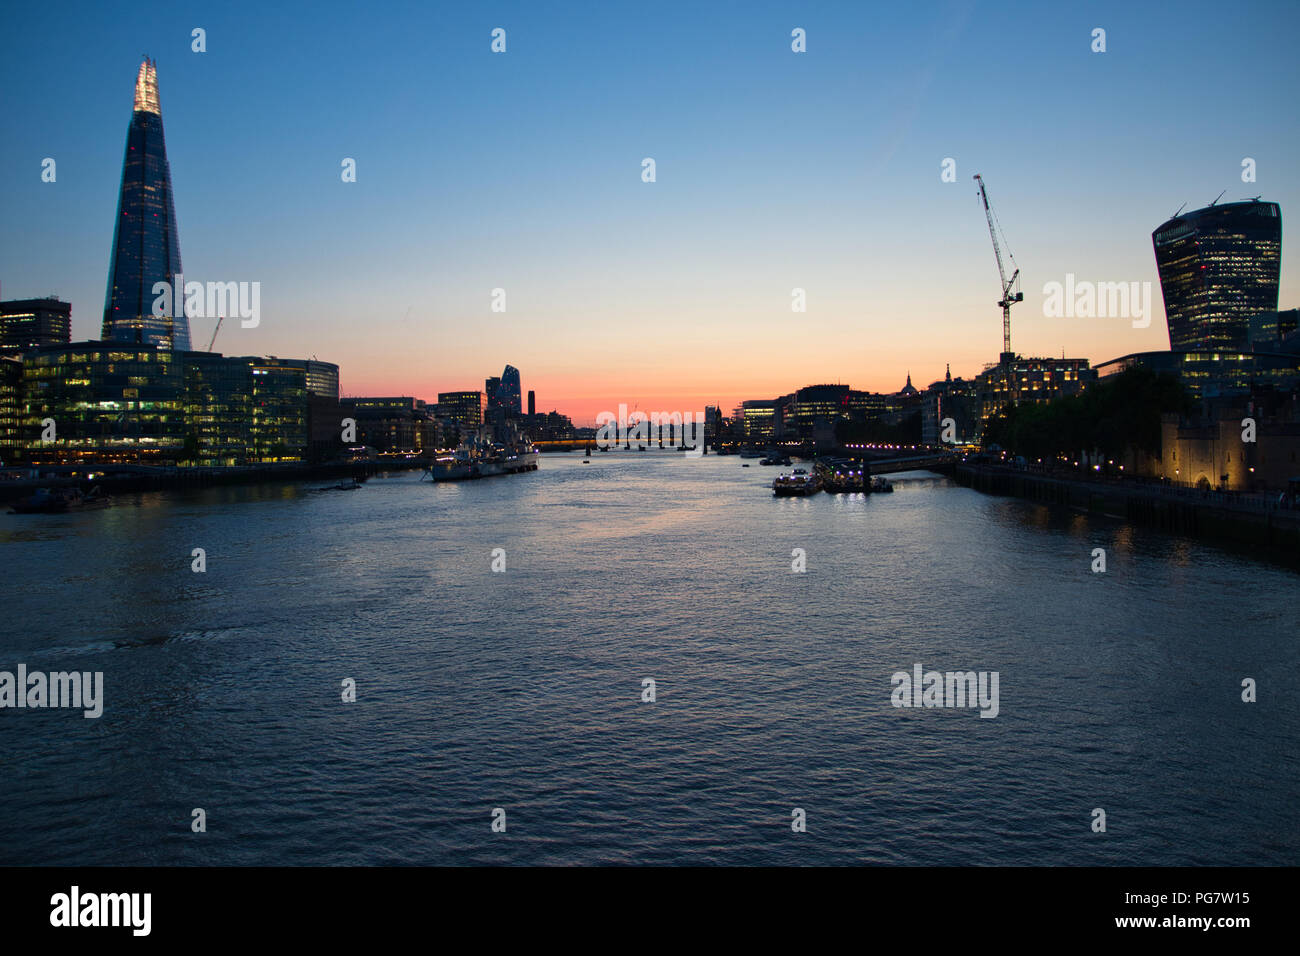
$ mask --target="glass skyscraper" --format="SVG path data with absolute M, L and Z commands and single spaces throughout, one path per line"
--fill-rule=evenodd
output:
M 180 351 L 191 349 L 189 329 L 183 306 L 183 290 L 174 289 L 174 307 L 162 317 L 153 315 L 154 283 L 174 283 L 182 270 L 169 166 L 166 157 L 155 64 L 147 58 L 140 65 L 136 83 L 133 115 L 128 129 L 101 338 Z
M 1208 207 L 1170 219 L 1153 232 L 1153 244 L 1163 293 L 1171 350 L 1247 349 L 1251 316 L 1277 311 L 1280 273 L 1281 221 L 1279 205 L 1255 200 Z
M 507 417 L 518 418 L 522 413 L 520 372 L 509 363 L 505 367 L 498 386 L 498 404 L 504 411 Z

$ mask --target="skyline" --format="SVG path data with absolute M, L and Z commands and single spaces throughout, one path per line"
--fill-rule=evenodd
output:
M 1297 187 L 1281 177 L 1299 142 L 1282 121 L 1295 85 L 1289 44 L 1300 10 L 1252 4 L 1258 28 L 1246 39 L 1223 35 L 1198 4 L 1175 20 L 1110 4 L 1077 16 L 1010 5 L 995 12 L 949 3 L 938 17 L 905 13 L 882 25 L 849 6 L 811 12 L 770 5 L 739 19 L 673 5 L 651 19 L 611 10 L 553 19 L 520 6 L 411 16 L 345 31 L 251 8 L 201 16 L 162 8 L 133 17 L 86 7 L 57 32 L 33 11 L 17 11 L 0 74 L 16 95 L 1 116 L 5 222 L 31 224 L 0 237 L 0 298 L 54 295 L 72 303 L 73 340 L 97 338 L 130 85 L 142 51 L 157 59 L 171 136 L 167 145 L 191 280 L 262 282 L 263 320 L 255 330 L 225 323 L 217 352 L 308 357 L 339 363 L 345 394 L 435 396 L 475 387 L 510 362 L 539 401 L 584 424 L 619 404 L 702 410 L 831 380 L 882 393 L 943 378 L 945 366 L 968 379 L 997 357 L 1001 336 L 996 267 L 972 176 L 979 172 L 1021 269 L 1025 302 L 1012 313 L 1012 348 L 1021 354 L 1105 359 L 1169 346 L 1150 233 L 1186 200 L 1189 209 L 1261 195 L 1289 210 Z M 1135 330 L 1127 319 L 1045 319 L 1043 286 L 1073 274 L 1086 281 L 1152 282 L 1151 325 Z M 1023 55 L 1014 88 L 986 80 L 994 39 Z M 1280 309 L 1300 305 L 1293 255 L 1283 236 Z M 57 38 L 78 53 L 48 76 L 37 56 Z M 1165 82 L 1175 64 L 1216 63 L 1220 69 Z M 1093 26 L 1107 28 L 1107 53 L 1087 49 Z M 791 288 L 807 289 L 808 313 L 790 312 Z M 808 53 L 791 53 L 789 31 L 807 29 Z M 490 30 L 508 30 L 507 53 L 490 53 Z M 357 183 L 340 182 L 342 158 L 357 159 Z M 207 52 L 190 52 L 191 27 L 206 29 Z M 490 312 L 492 289 L 507 289 L 508 312 Z M 41 182 L 42 158 L 57 159 L 57 182 Z M 644 156 L 656 158 L 657 182 L 640 181 Z M 1240 181 L 1242 158 L 1257 161 L 1257 182 Z M 944 158 L 956 158 L 956 183 L 939 181 Z M 213 321 L 196 320 L 192 340 L 206 343 Z M 436 108 L 440 122 L 411 120 Z

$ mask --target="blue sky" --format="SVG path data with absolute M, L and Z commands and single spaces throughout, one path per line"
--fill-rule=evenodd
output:
M 227 322 L 216 348 L 231 354 L 313 355 L 340 363 L 346 392 L 421 395 L 474 386 L 512 362 L 541 405 L 588 419 L 622 401 L 676 408 L 778 394 L 817 380 L 893 391 L 909 369 L 917 382 L 976 372 L 1000 350 L 997 270 L 971 175 L 981 172 L 1024 278 L 1025 303 L 1013 317 L 1013 346 L 1024 354 L 1077 354 L 1096 360 L 1168 346 L 1149 233 L 1178 208 L 1259 195 L 1283 205 L 1283 308 L 1300 305 L 1296 253 L 1284 226 L 1297 213 L 1298 3 L 1140 4 L 584 3 L 355 5 L 328 4 L 66 4 L 56 14 L 32 5 L 7 11 L 0 53 L 0 292 L 6 298 L 53 293 L 73 303 L 74 338 L 98 335 L 133 79 L 142 54 L 155 57 L 187 279 L 262 282 L 262 325 L 252 330 Z M 1070 273 L 1095 281 L 1152 281 L 1156 319 L 1143 331 L 1120 319 L 1045 319 L 1041 287 Z M 791 288 L 807 289 L 808 313 L 790 312 Z M 507 313 L 489 312 L 491 289 L 507 289 Z M 58 182 L 41 183 L 41 159 L 56 158 Z M 490 52 L 492 28 L 507 30 L 507 53 Z M 340 181 L 342 158 L 357 159 L 357 183 Z M 807 30 L 807 53 L 790 51 L 792 28 Z M 192 28 L 206 29 L 207 53 L 191 53 Z M 957 183 L 939 181 L 943 158 L 956 159 Z M 1107 52 L 1090 52 L 1092 28 L 1106 29 Z M 1242 158 L 1256 159 L 1258 182 L 1241 182 Z M 657 182 L 641 182 L 642 157 L 656 159 Z M 195 319 L 193 341 L 206 345 L 212 323 Z

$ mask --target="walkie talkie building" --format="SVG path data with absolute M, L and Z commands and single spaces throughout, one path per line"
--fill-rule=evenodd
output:
M 139 69 L 135 89 L 134 108 L 127 137 L 102 329 L 103 340 L 155 345 L 163 349 L 190 350 L 189 329 L 183 306 L 183 290 L 174 288 L 173 307 L 163 310 L 166 314 L 154 315 L 155 282 L 174 283 L 182 271 L 170 173 L 166 155 L 155 64 L 146 57 Z
M 1171 349 L 1175 351 L 1218 349 L 1247 349 L 1250 318 L 1260 313 L 1277 311 L 1280 273 L 1281 223 L 1280 208 L 1277 203 L 1253 201 L 1211 206 L 1170 219 L 1153 232 L 1153 243 L 1164 300 Z

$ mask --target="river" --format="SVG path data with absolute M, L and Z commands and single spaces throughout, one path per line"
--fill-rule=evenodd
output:
M 126 497 L 107 510 L 55 516 L 0 516 L 0 552 L 8 601 L 0 620 L 0 670 L 103 672 L 103 715 L 90 720 L 74 709 L 0 709 L 0 864 L 1153 864 L 1300 864 L 1300 574 L 1214 545 L 1013 499 L 988 497 L 925 472 L 897 476 L 893 495 L 772 498 L 773 469 L 727 457 L 648 452 L 545 456 L 539 472 L 458 484 L 422 484 L 415 472 L 371 479 L 361 491 L 320 491 L 318 485 L 264 485 Z M 999 674 L 996 718 L 971 707 L 894 707 L 892 674 L 922 669 Z M 1257 682 L 1257 702 L 1242 702 L 1243 679 Z M 1106 550 L 1106 572 L 1093 573 L 1095 548 Z M 343 701 L 343 681 L 355 681 L 356 702 Z M 201 807 L 207 831 L 191 829 Z M 199 547 L 207 570 L 191 570 Z

